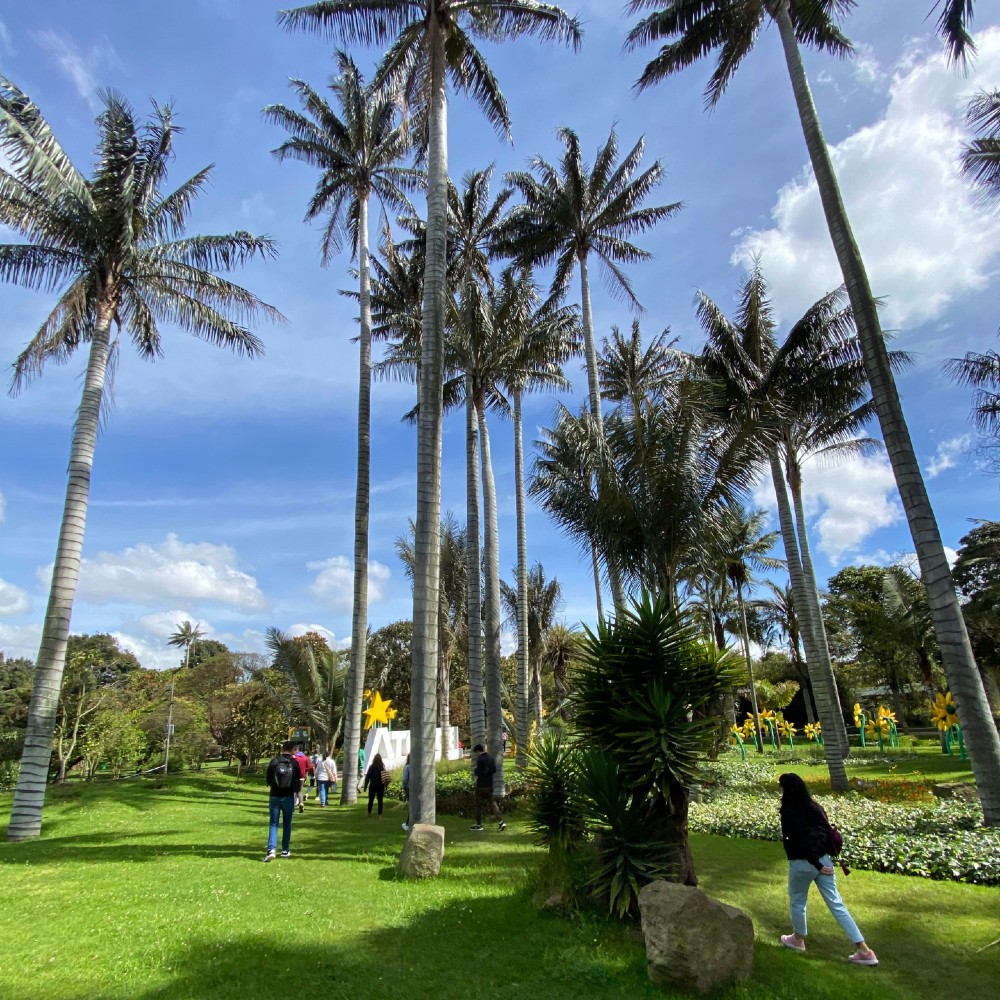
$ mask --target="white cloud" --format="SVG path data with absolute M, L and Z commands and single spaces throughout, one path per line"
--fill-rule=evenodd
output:
M 141 543 L 118 552 L 99 552 L 92 559 L 83 559 L 78 594 L 79 599 L 98 604 L 119 603 L 157 605 L 177 601 L 210 601 L 230 606 L 244 612 L 267 610 L 268 604 L 253 577 L 238 568 L 236 552 L 229 546 L 206 543 L 185 543 L 172 533 L 159 545 Z M 37 570 L 38 580 L 47 587 L 51 578 L 52 564 Z
M 28 593 L 21 588 L 0 578 L 0 615 L 17 615 L 31 611 L 31 603 Z
M 959 176 L 957 161 L 964 136 L 960 119 L 967 99 L 975 90 L 1000 85 L 1000 29 L 979 33 L 974 76 L 964 77 L 954 71 L 940 49 L 911 51 L 894 69 L 889 86 L 889 103 L 883 119 L 854 133 L 830 150 L 854 232 L 865 260 L 874 294 L 886 298 L 884 318 L 888 328 L 913 326 L 938 318 L 951 302 L 986 285 L 1000 253 L 1000 232 L 989 209 L 978 203 L 967 182 Z M 815 181 L 809 167 L 782 188 L 772 212 L 774 227 L 744 235 L 733 252 L 732 262 L 746 265 L 754 252 L 761 252 L 764 272 L 770 282 L 776 308 L 785 320 L 797 318 L 815 300 L 842 282 L 821 209 Z M 858 70 L 871 78 L 876 68 L 869 66 Z
M 940 443 L 934 456 L 927 465 L 927 477 L 933 479 L 942 472 L 955 466 L 957 457 L 968 452 L 971 445 L 971 435 L 963 434 Z
M 61 71 L 73 84 L 78 93 L 95 112 L 101 107 L 96 94 L 99 85 L 95 76 L 96 72 L 108 66 L 120 66 L 119 58 L 107 39 L 91 47 L 88 52 L 81 52 L 71 39 L 51 28 L 33 33 L 32 37 L 39 47 L 48 52 Z
M 190 621 L 203 633 L 203 637 L 209 637 L 211 629 L 198 619 L 196 615 L 184 610 L 175 610 L 153 613 L 141 616 L 137 620 L 146 632 L 165 641 L 178 630 L 179 624 L 185 621 Z
M 804 463 L 802 480 L 803 503 L 811 537 L 816 539 L 816 549 L 826 555 L 832 563 L 837 563 L 845 554 L 857 552 L 864 540 L 878 530 L 896 524 L 903 516 L 892 471 L 887 458 L 858 458 L 833 466 L 822 466 L 814 461 Z M 772 510 L 776 509 L 773 487 L 769 479 L 759 489 L 755 499 Z
M 307 564 L 307 569 L 318 574 L 309 589 L 318 601 L 337 612 L 348 612 L 352 610 L 353 590 L 353 561 L 343 556 L 335 556 L 323 561 L 315 561 Z M 389 568 L 373 560 L 369 562 L 368 577 L 368 602 L 371 606 L 385 598 L 385 583 L 392 577 Z
M 20 625 L 6 625 L 0 624 L 0 648 L 8 658 L 17 657 L 24 657 L 34 661 L 37 657 L 41 635 L 41 628 L 40 624 Z

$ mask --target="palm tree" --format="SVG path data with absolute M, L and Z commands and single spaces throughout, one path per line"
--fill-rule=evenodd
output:
M 525 643 L 530 673 L 530 694 L 524 714 L 540 728 L 543 714 L 541 669 L 543 654 L 548 633 L 554 622 L 555 616 L 562 603 L 562 587 L 557 579 L 546 580 L 542 563 L 538 562 L 525 573 L 527 579 L 526 626 L 527 639 Z M 513 623 L 517 622 L 524 604 L 519 587 L 512 587 L 502 580 L 500 586 L 508 622 Z M 518 715 L 519 728 L 518 739 L 527 742 L 530 721 L 520 726 L 521 719 Z M 522 738 L 521 729 L 525 732 Z
M 447 156 L 447 81 L 474 99 L 499 134 L 509 136 L 510 122 L 505 100 L 483 54 L 476 48 L 476 40 L 494 42 L 526 35 L 580 44 L 579 23 L 554 5 L 533 0 L 326 0 L 278 13 L 284 28 L 317 31 L 345 42 L 387 49 L 374 82 L 397 87 L 419 123 L 425 124 L 427 144 L 427 232 L 418 405 L 418 485 L 415 552 L 413 663 L 411 803 L 414 822 L 435 822 L 435 779 L 434 734 L 437 668 L 438 546 L 446 304 Z
M 8 834 L 14 841 L 39 835 L 46 780 L 72 607 L 79 575 L 92 465 L 108 370 L 118 349 L 111 339 L 112 323 L 127 332 L 141 356 L 152 360 L 163 352 L 158 322 L 175 323 L 206 341 L 252 357 L 262 353 L 262 343 L 244 324 L 260 316 L 277 321 L 282 315 L 249 292 L 217 275 L 257 257 L 275 256 L 271 240 L 244 232 L 217 236 L 182 236 L 192 203 L 207 181 L 212 168 L 205 168 L 168 196 L 161 193 L 176 131 L 171 106 L 155 106 L 149 121 L 139 124 L 132 108 L 117 92 L 102 92 L 104 109 L 98 120 L 98 158 L 93 179 L 87 180 L 72 164 L 36 105 L 10 81 L 0 76 L 0 145 L 11 166 L 0 170 L 0 222 L 24 237 L 25 243 L 0 246 L 0 277 L 34 290 L 60 291 L 57 305 L 15 363 L 12 381 L 14 392 L 41 372 L 47 360 L 64 361 L 86 343 L 89 358 L 71 444 L 67 490 L 36 671 L 21 766 Z
M 271 667 L 280 672 L 291 685 L 291 703 L 286 709 L 286 713 L 290 712 L 288 721 L 300 724 L 304 722 L 309 726 L 314 742 L 325 749 L 333 747 L 344 721 L 344 702 L 345 670 L 341 655 L 321 642 L 302 641 L 304 637 L 293 638 L 274 628 L 268 628 L 265 634 L 267 647 L 272 657 Z
M 196 643 L 205 635 L 198 625 L 193 623 L 188 619 L 178 624 L 176 631 L 169 636 L 168 645 L 184 648 L 185 652 L 184 665 L 185 669 L 189 666 L 191 652 Z
M 347 715 L 344 738 L 344 760 L 356 760 L 360 741 L 367 629 L 368 551 L 370 492 L 372 313 L 371 309 L 368 211 L 373 193 L 385 207 L 411 207 L 404 191 L 417 183 L 417 172 L 399 164 L 410 148 L 409 134 L 400 126 L 397 105 L 388 94 L 366 84 L 354 61 L 342 51 L 336 54 L 338 75 L 329 82 L 341 115 L 307 82 L 297 79 L 290 81 L 303 110 L 298 112 L 283 105 L 269 105 L 262 111 L 266 120 L 284 128 L 291 136 L 273 151 L 279 160 L 296 159 L 318 168 L 322 172 L 304 218 L 308 221 L 327 216 L 320 251 L 324 265 L 341 246 L 342 231 L 350 234 L 352 254 L 359 259 L 360 353 L 351 661 L 347 685 Z M 341 802 L 347 805 L 356 802 L 356 782 L 342 782 Z
M 573 307 L 558 306 L 552 298 L 540 304 L 539 292 L 528 269 L 514 271 L 507 269 L 503 274 L 504 298 L 515 307 L 504 312 L 504 335 L 513 341 L 514 353 L 506 370 L 501 373 L 501 381 L 511 400 L 514 432 L 515 497 L 517 544 L 517 598 L 518 672 L 516 716 L 518 726 L 516 767 L 525 768 L 529 731 L 528 712 L 532 682 L 537 693 L 536 706 L 541 704 L 540 679 L 536 668 L 532 675 L 529 651 L 529 613 L 530 589 L 527 563 L 526 502 L 524 472 L 522 396 L 527 391 L 567 385 L 561 366 L 568 357 L 579 350 L 579 325 L 577 312 Z M 540 708 L 535 714 L 540 725 Z
M 556 131 L 564 150 L 557 167 L 537 156 L 530 161 L 531 172 L 512 172 L 506 177 L 519 191 L 525 202 L 511 211 L 500 248 L 526 265 L 555 265 L 551 294 L 564 295 L 576 266 L 580 268 L 581 310 L 590 407 L 601 433 L 602 419 L 597 355 L 592 316 L 589 271 L 591 252 L 598 258 L 612 288 L 634 308 L 640 308 L 630 282 L 620 265 L 651 259 L 651 254 L 630 241 L 637 235 L 647 231 L 682 208 L 680 203 L 644 208 L 643 203 L 664 177 L 659 160 L 639 173 L 645 142 L 641 137 L 619 163 L 617 136 L 613 128 L 606 143 L 598 151 L 592 169 L 585 163 L 577 134 L 564 126 Z M 607 566 L 617 606 L 624 602 L 618 567 Z
M 846 286 L 881 429 L 909 525 L 935 624 L 935 629 L 949 685 L 961 712 L 971 762 L 987 825 L 1000 825 L 1000 739 L 976 665 L 941 537 L 902 410 L 873 295 L 861 255 L 852 232 L 801 59 L 800 43 L 812 45 L 844 57 L 852 46 L 835 21 L 836 15 L 851 8 L 845 0 L 678 0 L 630 0 L 628 12 L 664 6 L 638 23 L 629 34 L 627 44 L 631 48 L 650 41 L 668 40 L 646 68 L 636 85 L 640 90 L 680 70 L 716 49 L 722 49 L 705 94 L 709 104 L 714 106 L 755 41 L 765 15 L 777 25 L 799 117 L 827 223 Z M 964 30 L 971 11 L 967 1 L 963 13 L 957 0 L 945 0 L 942 25 L 957 57 L 965 50 Z
M 541 656 L 542 665 L 551 669 L 555 684 L 556 705 L 552 715 L 562 712 L 569 693 L 569 665 L 580 658 L 582 634 L 560 623 L 550 627 L 545 634 Z
M 196 643 L 204 634 L 202 630 L 188 620 L 184 620 L 168 638 L 168 644 L 173 646 L 184 647 L 185 656 L 183 665 L 185 669 L 189 667 L 191 652 Z M 169 689 L 167 718 L 164 751 L 164 774 L 169 773 L 169 754 L 173 725 L 174 681 L 177 670 L 172 670 Z
M 817 301 L 793 327 L 780 347 L 775 337 L 773 315 L 759 261 L 755 261 L 739 292 L 740 308 L 733 323 L 705 293 L 698 293 L 698 315 L 708 339 L 700 360 L 706 374 L 724 388 L 725 404 L 719 419 L 737 449 L 748 448 L 770 466 L 789 577 L 803 627 L 812 688 L 830 752 L 827 758 L 834 787 L 846 787 L 847 778 L 842 759 L 849 749 L 826 638 L 808 546 L 800 487 L 802 454 L 827 448 L 847 447 L 871 410 L 850 327 L 850 311 L 843 309 L 839 289 Z M 782 465 L 782 449 L 800 523 L 793 516 Z

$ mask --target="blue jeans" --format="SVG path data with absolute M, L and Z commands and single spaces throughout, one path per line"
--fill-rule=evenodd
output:
M 806 911 L 809 888 L 814 881 L 830 911 L 852 943 L 857 943 L 865 940 L 842 900 L 836 885 L 835 875 L 822 875 L 808 860 L 789 860 L 788 885 L 791 921 L 794 932 L 803 937 L 807 935 L 807 924 Z M 826 854 L 818 861 L 821 865 L 833 867 L 833 860 Z
M 282 851 L 288 851 L 290 847 L 291 827 L 295 804 L 294 795 L 290 794 L 285 796 L 270 795 L 269 800 L 269 831 L 267 848 L 268 852 L 276 850 L 279 818 L 282 822 Z
M 336 781 L 321 780 L 317 782 L 319 789 L 319 796 L 321 805 L 325 807 L 327 805 L 328 795 L 331 790 L 336 793 Z

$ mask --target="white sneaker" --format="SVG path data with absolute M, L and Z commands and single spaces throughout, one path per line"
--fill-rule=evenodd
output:
M 265 863 L 274 860 L 276 857 L 276 850 L 269 850 L 266 854 L 263 860 Z
M 409 832 L 410 828 L 409 824 L 407 822 L 403 822 L 401 825 L 403 830 L 407 832 Z

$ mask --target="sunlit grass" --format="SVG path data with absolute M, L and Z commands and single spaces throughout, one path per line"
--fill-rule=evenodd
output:
M 501 994 L 508 998 L 663 998 L 646 978 L 644 952 L 634 933 L 594 916 L 565 919 L 542 912 L 534 896 L 540 850 L 515 816 L 505 834 L 469 832 L 469 820 L 443 815 L 448 847 L 441 878 L 420 884 L 395 878 L 404 806 L 388 802 L 384 821 L 366 818 L 364 807 L 311 807 L 295 820 L 291 859 L 263 865 L 267 795 L 256 777 L 245 782 L 216 772 L 172 776 L 165 788 L 147 780 L 50 790 L 43 839 L 0 846 L 0 996 L 7 1000 L 125 1000 L 168 997 L 174 1000 L 268 1000 L 290 994 L 321 998 L 400 996 L 463 1000 Z M 937 998 L 941 990 L 931 970 L 948 968 L 948 992 L 988 997 L 1000 978 L 1000 947 L 974 951 L 997 936 L 998 890 L 855 872 L 843 886 L 849 904 L 883 962 L 877 970 L 852 968 L 845 960 L 849 947 L 818 899 L 813 904 L 809 956 L 795 955 L 777 946 L 777 935 L 787 929 L 784 859 L 777 845 L 699 836 L 692 839 L 703 889 L 750 912 L 757 935 L 755 981 L 720 994 L 732 998 Z M 5 824 L 11 796 L 0 797 L 0 822 Z

